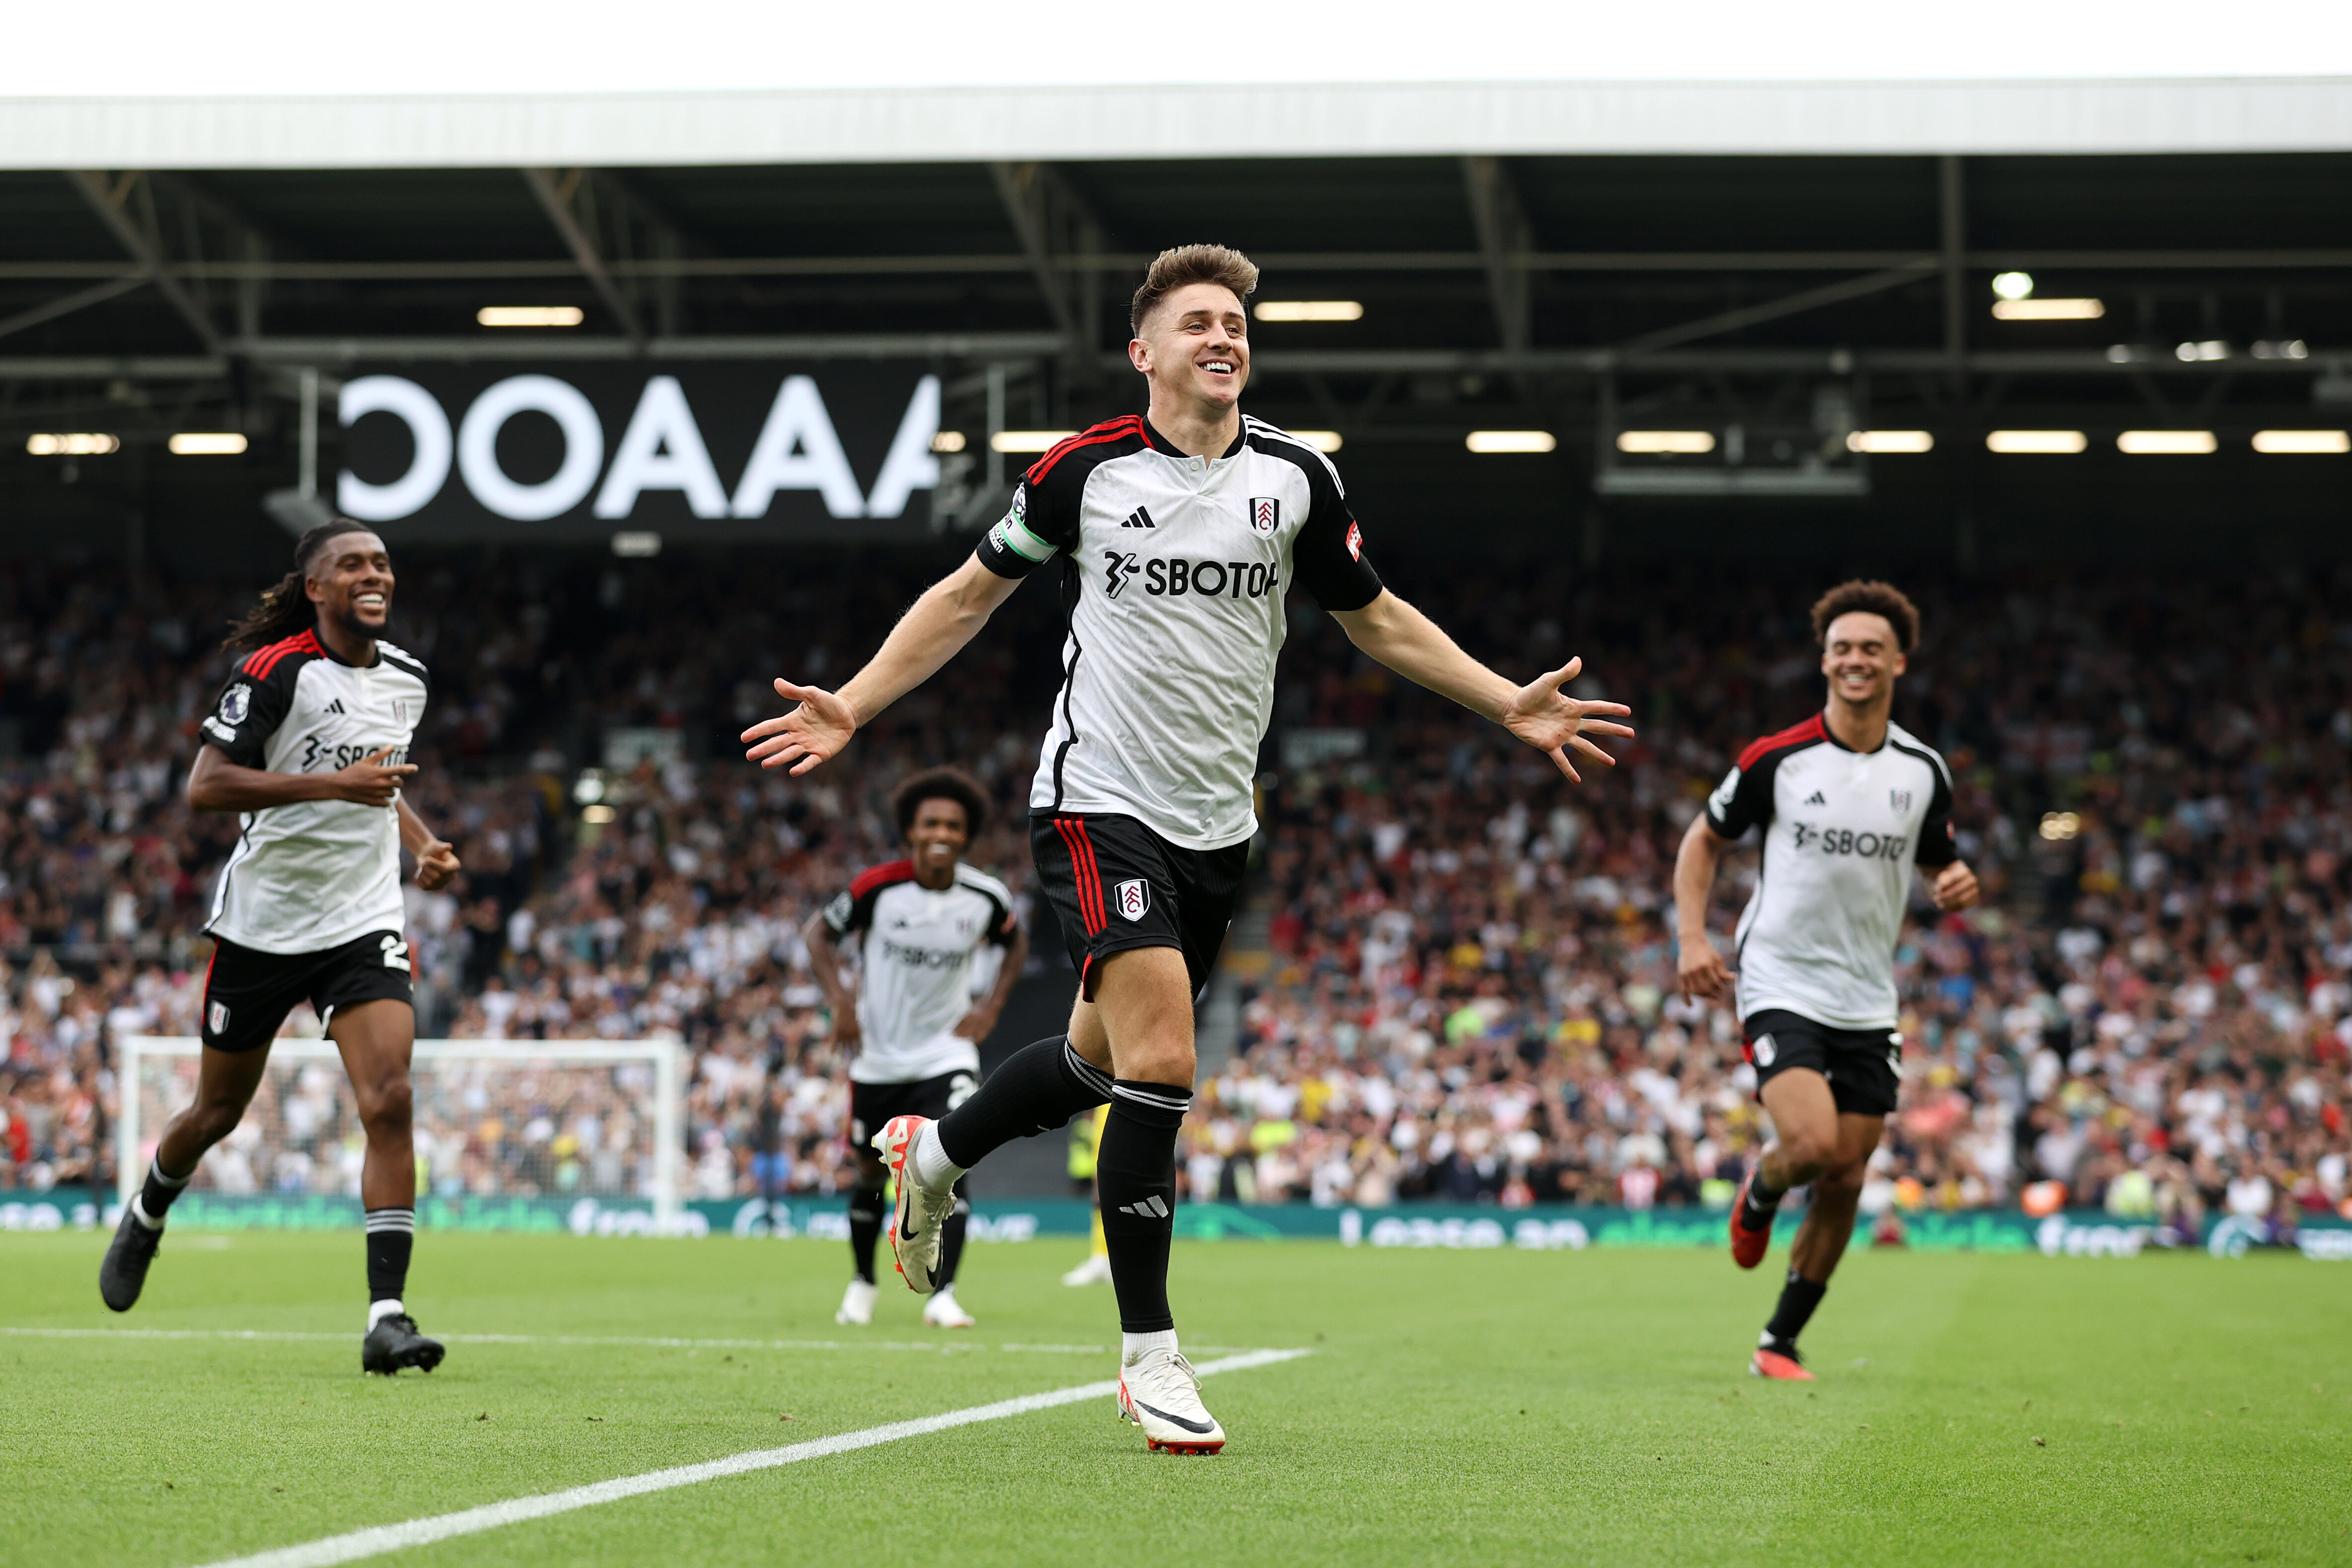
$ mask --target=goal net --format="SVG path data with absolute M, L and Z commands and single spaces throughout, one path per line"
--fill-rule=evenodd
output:
M 419 1200 L 529 1198 L 650 1202 L 656 1227 L 667 1229 L 678 1217 L 681 1047 L 671 1041 L 427 1040 L 416 1042 L 411 1066 Z M 359 1197 L 365 1140 L 339 1053 L 331 1040 L 282 1037 L 273 1042 L 264 1079 L 238 1129 L 206 1155 L 192 1181 L 193 1193 L 235 1195 Z M 136 1190 L 165 1124 L 194 1099 L 201 1047 L 194 1037 L 133 1037 L 123 1042 L 118 1155 L 120 1193 L 125 1201 Z

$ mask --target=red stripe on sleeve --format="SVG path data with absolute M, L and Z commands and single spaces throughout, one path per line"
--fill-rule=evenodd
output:
M 1055 446 L 1026 471 L 1025 479 L 1032 484 L 1041 482 L 1051 469 L 1064 456 L 1081 447 L 1142 434 L 1143 423 L 1139 416 L 1126 416 L 1092 427 Z
M 1803 722 L 1779 732 L 1754 741 L 1739 754 L 1737 764 L 1743 773 L 1773 751 L 1822 739 L 1824 735 L 1822 716 L 1817 712 Z

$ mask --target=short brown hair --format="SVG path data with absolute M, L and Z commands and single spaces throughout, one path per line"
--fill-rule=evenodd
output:
M 968 774 L 955 768 L 941 766 L 919 772 L 904 780 L 892 794 L 892 805 L 902 837 L 910 833 L 920 805 L 930 799 L 945 799 L 960 805 L 964 810 L 968 839 L 977 840 L 987 820 L 988 798 L 981 785 Z
M 1829 627 L 1838 616 L 1850 613 L 1868 613 L 1883 616 L 1894 630 L 1900 651 L 1907 655 L 1915 647 L 1919 634 L 1919 614 L 1914 603 L 1900 590 L 1883 581 L 1856 579 L 1841 584 L 1822 595 L 1811 608 L 1811 626 L 1817 643 L 1825 645 Z
M 1133 297 L 1130 314 L 1131 334 L 1139 337 L 1143 322 L 1169 294 L 1192 284 L 1207 283 L 1223 286 L 1244 301 L 1256 289 L 1260 269 L 1241 252 L 1222 245 L 1194 244 L 1164 249 L 1150 265 L 1145 281 Z

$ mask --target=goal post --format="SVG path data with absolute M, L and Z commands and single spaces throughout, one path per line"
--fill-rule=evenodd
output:
M 673 1040 L 435 1040 L 416 1041 L 411 1068 L 420 1180 L 417 1199 L 529 1197 L 649 1200 L 656 1229 L 667 1233 L 679 1223 L 681 1190 L 683 1047 Z M 262 1084 L 238 1129 L 209 1153 L 194 1178 L 197 1189 L 223 1193 L 355 1196 L 362 1142 L 339 1051 L 331 1040 L 281 1037 L 272 1042 Z M 131 1036 L 121 1042 L 117 1150 L 119 1197 L 126 1204 L 143 1181 L 150 1145 L 168 1119 L 193 1101 L 202 1046 L 194 1037 Z

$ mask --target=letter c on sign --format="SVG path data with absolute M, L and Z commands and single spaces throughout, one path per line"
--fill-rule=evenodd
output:
M 457 436 L 457 466 L 468 489 L 485 509 L 513 521 L 542 521 L 578 507 L 593 487 L 604 462 L 604 434 L 596 413 L 585 396 L 568 383 L 545 375 L 525 374 L 496 383 L 480 394 L 464 416 Z M 565 456 L 552 478 L 533 486 L 516 482 L 499 467 L 495 450 L 498 435 L 510 417 L 525 410 L 546 414 L 556 421 L 565 439 Z
M 338 475 L 337 510 L 358 521 L 389 521 L 410 516 L 432 501 L 446 483 L 452 459 L 452 431 L 446 414 L 430 392 L 405 378 L 380 374 L 362 377 L 344 384 L 338 397 L 338 420 L 346 429 L 368 413 L 388 413 L 401 419 L 410 429 L 415 453 L 406 473 L 386 485 L 371 484 L 346 470 Z

